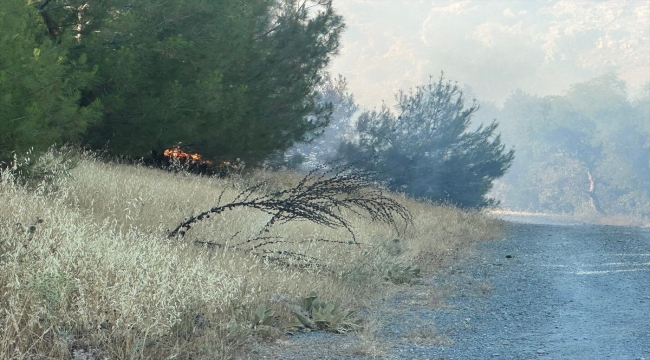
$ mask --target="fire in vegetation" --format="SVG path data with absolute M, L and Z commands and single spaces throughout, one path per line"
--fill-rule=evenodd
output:
M 201 154 L 195 153 L 190 153 L 186 152 L 180 148 L 180 143 L 179 143 L 170 149 L 166 149 L 163 153 L 164 156 L 171 160 L 177 160 L 182 163 L 189 162 L 193 162 L 204 163 L 208 165 L 212 165 L 213 163 L 212 161 L 203 159 Z
M 171 148 L 163 151 L 162 158 L 157 157 L 155 153 L 152 153 L 155 162 L 169 169 L 175 167 L 174 165 L 180 164 L 188 171 L 203 174 L 224 176 L 233 171 L 241 170 L 244 166 L 243 162 L 238 159 L 235 161 L 225 161 L 215 162 L 205 158 L 199 153 L 193 152 L 183 147 L 180 142 Z

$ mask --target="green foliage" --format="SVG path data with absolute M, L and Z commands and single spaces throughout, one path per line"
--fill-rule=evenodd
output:
M 309 140 L 327 124 L 330 110 L 328 106 L 317 104 L 314 86 L 320 82 L 319 73 L 336 53 L 343 25 L 341 17 L 335 13 L 329 1 L 265 0 L 210 0 L 154 1 L 52 0 L 40 4 L 42 14 L 49 19 L 49 33 L 58 39 L 65 32 L 75 33 L 78 44 L 70 48 L 71 57 L 86 53 L 88 63 L 98 66 L 97 80 L 92 87 L 84 89 L 80 104 L 87 104 L 99 99 L 104 105 L 103 120 L 88 131 L 83 140 L 97 149 L 107 144 L 113 153 L 137 157 L 164 150 L 181 141 L 206 157 L 216 160 L 232 160 L 239 157 L 251 166 L 261 162 L 273 152 L 289 148 L 294 141 Z
M 60 323 L 57 319 L 61 314 L 67 310 L 67 305 L 71 300 L 70 298 L 77 289 L 73 280 L 69 275 L 62 272 L 53 272 L 44 274 L 25 284 L 27 289 L 36 294 L 37 299 L 43 306 L 45 311 L 40 312 L 38 320 L 42 329 L 47 329 L 46 332 L 53 328 L 57 331 L 69 328 L 69 325 Z
M 252 310 L 249 315 L 250 324 L 241 324 L 233 317 L 225 326 L 226 336 L 231 339 L 240 338 L 252 335 L 259 335 L 265 337 L 270 337 L 279 334 L 279 330 L 270 326 L 271 322 L 274 318 L 275 314 L 273 310 L 267 309 L 264 305 L 260 305 L 254 310 Z
M 504 136 L 517 147 L 519 160 L 504 178 L 504 186 L 499 194 L 506 206 L 520 210 L 565 213 L 603 213 L 607 215 L 621 214 L 645 217 L 650 216 L 650 94 L 645 94 L 634 102 L 629 98 L 623 81 L 613 74 L 607 74 L 592 80 L 573 85 L 565 95 L 538 97 L 515 91 L 506 101 L 500 114 L 504 128 Z
M 261 325 L 269 325 L 272 321 L 275 314 L 272 310 L 268 309 L 263 305 L 259 305 L 255 310 L 250 312 L 250 317 L 252 325 L 254 328 Z
M 354 323 L 353 317 L 356 312 L 351 310 L 340 310 L 340 303 L 332 302 L 327 302 L 319 300 L 316 292 L 312 291 L 307 297 L 301 299 L 299 306 L 294 310 L 294 314 L 300 323 L 290 325 L 290 327 L 302 327 L 315 330 L 326 330 L 341 333 L 360 330 L 360 326 Z
M 386 274 L 385 279 L 390 281 L 396 284 L 409 284 L 413 282 L 416 278 L 420 277 L 420 269 L 409 265 L 405 265 L 400 263 L 395 263 L 393 264 L 389 264 L 386 270 Z
M 52 274 L 47 274 L 30 284 L 29 287 L 37 293 L 48 309 L 53 309 L 59 306 L 60 302 L 64 300 L 68 293 L 74 289 L 71 279 L 65 274 L 61 273 L 54 273 Z
M 300 299 L 299 304 L 305 311 L 311 311 L 314 301 L 316 301 L 317 297 L 318 297 L 316 292 L 315 291 L 311 291 L 308 296 Z
M 62 32 L 54 40 L 47 36 L 48 30 L 38 10 L 23 0 L 4 0 L 0 11 L 0 110 L 0 162 L 11 163 L 12 152 L 24 153 L 33 147 L 33 156 L 35 157 L 56 142 L 77 140 L 89 125 L 97 121 L 101 115 L 102 106 L 99 100 L 88 101 L 84 106 L 79 106 L 82 90 L 90 87 L 96 77 L 97 67 L 89 64 L 85 53 L 81 51 L 71 55 L 68 50 L 76 45 L 76 41 L 70 32 Z
M 494 200 L 486 197 L 494 180 L 502 176 L 510 166 L 514 158 L 514 150 L 506 152 L 499 135 L 495 134 L 498 124 L 494 121 L 486 126 L 481 125 L 475 131 L 468 131 L 472 117 L 479 107 L 475 104 L 466 108 L 462 90 L 455 84 L 444 80 L 442 76 L 436 81 L 432 81 L 426 86 L 421 86 L 407 95 L 400 92 L 398 96 L 397 115 L 385 106 L 378 111 L 366 111 L 360 117 L 357 124 L 358 140 L 346 142 L 341 148 L 341 155 L 356 166 L 383 174 L 389 188 L 420 198 L 426 198 L 439 203 L 450 203 L 463 208 L 479 208 L 494 205 Z
M 226 334 L 227 338 L 239 338 L 245 336 L 252 334 L 250 328 L 244 326 L 238 323 L 234 317 L 225 325 Z

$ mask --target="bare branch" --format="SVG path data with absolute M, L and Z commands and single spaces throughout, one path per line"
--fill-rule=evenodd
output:
M 259 183 L 244 190 L 235 198 L 234 202 L 223 205 L 218 204 L 209 210 L 190 217 L 169 233 L 169 237 L 184 236 L 195 223 L 209 218 L 213 214 L 217 214 L 240 207 L 250 207 L 271 215 L 271 219 L 263 226 L 257 237 L 245 241 L 238 245 L 266 239 L 265 245 L 271 244 L 269 237 L 259 237 L 274 225 L 297 220 L 307 220 L 316 224 L 332 228 L 345 228 L 353 239 L 347 243 L 359 244 L 350 222 L 343 213 L 347 211 L 360 216 L 368 215 L 372 221 L 383 222 L 393 226 L 399 233 L 398 219 L 402 220 L 405 228 L 413 221 L 410 212 L 396 201 L 386 196 L 375 185 L 371 179 L 374 174 L 357 170 L 348 165 L 334 167 L 326 171 L 325 165 L 312 170 L 295 187 L 252 198 L 253 196 L 265 183 Z M 346 242 L 331 240 L 333 242 Z

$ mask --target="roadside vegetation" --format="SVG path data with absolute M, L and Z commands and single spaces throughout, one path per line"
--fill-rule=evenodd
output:
M 441 77 L 407 95 L 400 93 L 400 109 L 360 112 L 341 75 L 336 79 L 326 72 L 328 64 L 338 53 L 345 24 L 330 0 L 193 0 L 180 2 L 56 0 L 7 0 L 0 11 L 0 208 L 0 358 L 149 359 L 178 358 L 209 359 L 245 356 L 254 342 L 264 342 L 297 331 L 364 332 L 368 337 L 376 323 L 356 312 L 371 307 L 374 300 L 411 285 L 466 256 L 476 242 L 497 237 L 502 223 L 478 212 L 498 203 L 487 196 L 493 181 L 511 167 L 513 152 L 500 142 L 496 121 L 474 130 L 469 126 L 478 107 L 465 104 L 461 89 Z
M 499 235 L 501 223 L 484 215 L 416 201 L 397 194 L 381 193 L 410 214 L 408 221 L 396 215 L 396 224 L 344 208 L 334 211 L 346 220 L 349 228 L 292 219 L 283 224 L 267 226 L 273 215 L 245 205 L 194 223 L 184 236 L 168 236 L 185 220 L 217 205 L 232 203 L 250 186 L 262 183 L 251 191 L 252 198 L 295 188 L 304 177 L 292 172 L 258 172 L 226 178 L 208 177 L 98 159 L 94 156 L 69 149 L 48 152 L 29 168 L 36 169 L 27 177 L 9 169 L 1 171 L 0 187 L 0 279 L 0 358 L 69 358 L 82 359 L 117 358 L 230 358 L 244 355 L 252 343 L 278 338 L 290 331 L 364 331 L 365 320 L 358 319 L 355 312 L 366 308 L 373 300 L 416 282 L 419 276 L 428 275 L 463 258 L 477 241 L 492 239 Z M 281 238 L 279 243 L 266 243 L 264 253 L 254 246 L 242 247 L 248 239 L 259 238 L 261 229 L 267 242 Z

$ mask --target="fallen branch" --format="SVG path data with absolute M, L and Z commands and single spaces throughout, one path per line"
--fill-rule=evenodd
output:
M 384 222 L 392 226 L 399 232 L 398 217 L 404 222 L 404 229 L 413 221 L 410 212 L 396 201 L 384 195 L 375 185 L 371 179 L 373 174 L 367 172 L 356 170 L 347 165 L 338 166 L 324 172 L 325 164 L 313 170 L 302 179 L 295 187 L 265 195 L 252 197 L 265 183 L 261 183 L 248 188 L 240 193 L 232 203 L 216 206 L 195 216 L 190 217 L 169 233 L 169 237 L 184 236 L 194 224 L 217 214 L 240 207 L 248 207 L 257 209 L 271 215 L 271 219 L 263 226 L 257 237 L 246 241 L 251 242 L 260 239 L 259 235 L 269 231 L 272 226 L 296 220 L 305 220 L 331 228 L 345 228 L 352 237 L 351 244 L 359 244 L 348 220 L 342 215 L 342 211 L 346 210 L 363 217 L 365 212 L 374 221 Z

